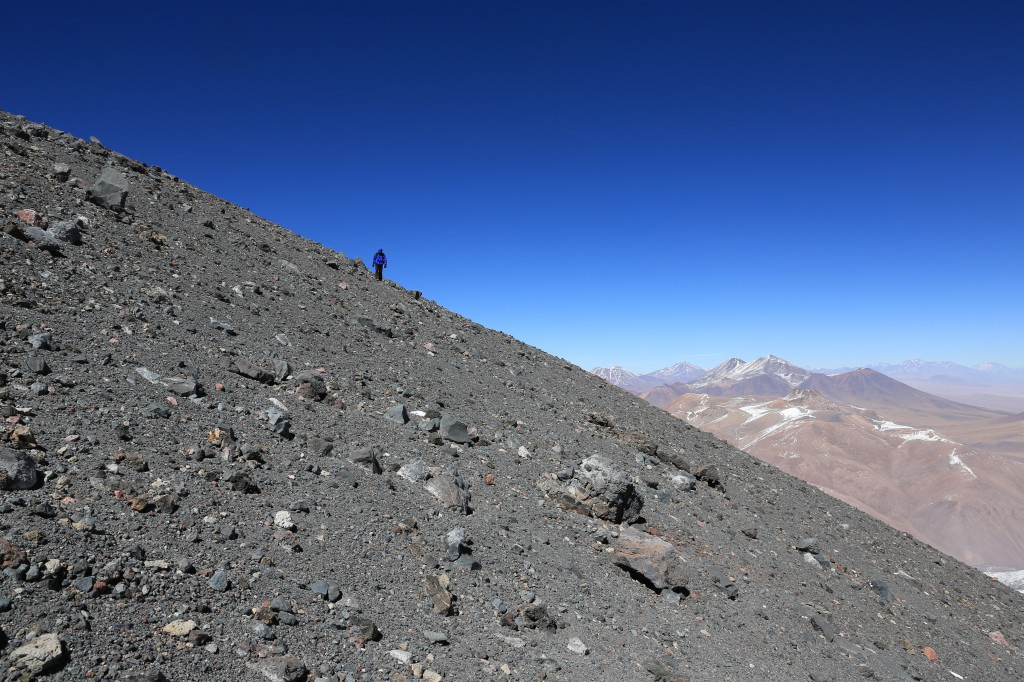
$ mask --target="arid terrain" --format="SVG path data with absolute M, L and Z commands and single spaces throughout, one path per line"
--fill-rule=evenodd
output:
M 671 413 L 937 547 L 983 570 L 1019 570 L 1024 564 L 1024 414 L 1012 414 L 961 403 L 923 392 L 877 371 L 864 368 L 829 375 L 805 370 L 772 355 L 749 363 L 734 358 L 685 383 L 676 382 L 640 392 L 641 396 Z M 892 372 L 919 375 L 930 368 L 921 362 L 899 366 Z M 615 377 L 637 384 L 624 369 Z
M 363 262 L 314 243 L 149 164 L 0 111 L 0 496 L 0 680 L 160 682 L 263 680 L 294 682 L 542 680 L 648 681 L 936 680 L 1015 681 L 1024 678 L 1024 597 L 957 560 L 567 362 L 442 308 L 423 293 L 375 280 Z

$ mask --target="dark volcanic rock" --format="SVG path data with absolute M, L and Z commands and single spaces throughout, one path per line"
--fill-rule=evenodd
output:
M 32 488 L 36 485 L 37 473 L 35 460 L 26 451 L 14 450 L 0 446 L 0 490 L 27 490 Z
M 390 282 L 379 284 L 362 264 L 114 151 L 0 112 L 0 473 L 6 482 L 0 496 L 0 678 L 15 680 L 373 680 L 753 680 L 958 679 L 1008 681 L 1024 680 L 1023 598 L 1008 588 L 557 358 L 472 322 Z M 56 246 L 42 251 L 25 228 L 43 230 Z
M 109 167 L 103 169 L 96 181 L 89 189 L 86 196 L 92 202 L 102 207 L 116 209 L 123 209 L 128 193 L 127 182 L 124 176 L 115 169 Z

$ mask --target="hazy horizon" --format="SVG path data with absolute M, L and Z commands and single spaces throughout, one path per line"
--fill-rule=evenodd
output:
M 897 366 L 903 363 L 918 360 L 930 363 L 939 363 L 950 362 L 971 369 L 977 369 L 982 365 L 989 363 L 1001 365 L 1014 370 L 1024 371 L 1024 367 L 1016 367 L 995 361 L 985 361 L 969 365 L 948 360 L 933 360 L 917 357 L 913 357 L 898 361 L 884 361 L 850 364 L 835 364 L 818 366 L 801 363 L 778 353 L 765 353 L 757 356 L 745 357 L 734 355 L 722 356 L 720 360 L 706 364 L 698 363 L 686 358 L 660 365 L 641 371 L 618 362 L 588 366 L 588 371 L 598 368 L 610 369 L 618 366 L 640 376 L 648 375 L 660 370 L 668 368 L 682 362 L 687 362 L 708 370 L 732 358 L 737 358 L 747 363 L 769 355 L 773 355 L 804 369 L 811 370 L 833 370 L 867 368 L 886 365 Z M 650 365 L 643 365 L 645 368 Z

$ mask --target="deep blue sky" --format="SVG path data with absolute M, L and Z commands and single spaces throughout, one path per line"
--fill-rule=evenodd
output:
M 617 364 L 645 372 L 685 359 L 707 368 L 733 355 L 748 360 L 771 353 L 808 367 L 856 366 L 915 357 L 972 364 L 989 361 L 1024 367 L 1024 1 L 835 1 L 543 1 L 137 2 L 10 3 L 4 9 L 2 108 L 87 138 L 154 165 L 351 257 L 387 251 L 390 277 L 459 313 L 586 367 Z

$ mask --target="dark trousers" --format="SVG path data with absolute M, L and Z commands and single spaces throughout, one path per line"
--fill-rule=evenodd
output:
M 375 264 L 375 276 L 378 281 L 382 281 L 383 269 L 384 265 L 380 264 Z

